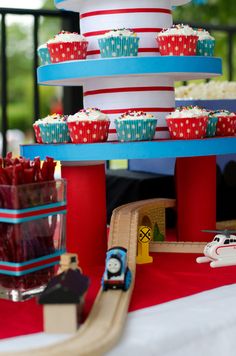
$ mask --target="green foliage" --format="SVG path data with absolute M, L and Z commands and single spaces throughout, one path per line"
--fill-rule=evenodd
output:
M 183 6 L 176 7 L 173 13 L 175 22 L 180 20 L 188 23 L 189 22 L 202 23 L 204 28 L 204 24 L 225 25 L 231 25 L 235 26 L 235 0 L 208 0 L 207 4 L 199 6 L 191 2 Z
M 14 102 L 16 103 L 10 103 L 8 106 L 8 115 L 9 119 L 8 126 L 9 124 L 9 129 L 13 129 L 17 128 L 23 131 L 27 131 L 28 129 L 32 127 L 33 120 L 32 109 L 33 111 L 32 105 L 33 103 L 29 106 L 24 103 L 18 102 Z
M 160 231 L 158 226 L 156 222 L 154 226 L 153 236 L 153 240 L 156 241 L 164 241 L 164 236 Z
M 8 117 L 8 124 L 9 128 L 18 128 L 25 131 L 31 128 L 32 130 L 32 123 L 33 121 L 49 114 L 50 106 L 53 97 L 54 97 L 59 93 L 55 87 L 43 87 L 39 89 L 40 95 L 40 117 L 36 118 L 33 118 L 33 70 L 33 30 L 32 26 L 28 24 L 24 24 L 24 16 L 18 17 L 15 18 L 17 22 L 12 22 L 7 27 L 7 76 L 8 78 L 7 83 L 8 105 L 7 111 Z M 46 42 L 51 37 L 61 29 L 61 18 L 47 17 L 43 18 L 40 18 L 39 35 L 39 45 Z M 55 9 L 53 1 L 49 0 L 47 5 L 51 4 L 51 9 Z M 22 22 L 18 22 L 20 18 Z
M 174 23 L 194 23 L 199 25 L 203 28 L 209 24 L 214 25 L 226 25 L 226 26 L 230 25 L 236 28 L 235 23 L 235 4 L 235 0 L 208 0 L 207 4 L 199 6 L 191 2 L 183 6 L 177 6 L 173 12 Z M 223 76 L 218 79 L 221 80 L 228 80 L 228 37 L 227 33 L 218 31 L 211 31 L 211 34 L 216 38 L 216 43 L 215 56 L 222 58 L 223 68 Z M 236 33 L 234 33 L 233 41 L 234 49 L 236 48 Z M 236 66 L 236 59 L 233 55 L 233 63 L 234 69 Z M 236 71 L 235 71 L 233 80 L 236 80 Z

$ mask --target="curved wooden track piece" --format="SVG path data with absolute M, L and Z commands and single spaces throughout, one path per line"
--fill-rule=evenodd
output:
M 121 206 L 113 211 L 110 227 L 109 248 L 116 246 L 122 246 L 128 249 L 128 265 L 132 273 L 132 283 L 128 291 L 114 290 L 109 290 L 105 292 L 100 289 L 90 313 L 84 324 L 80 328 L 72 337 L 65 341 L 49 346 L 38 349 L 25 350 L 17 353 L 0 353 L 2 355 L 33 356 L 38 356 L 79 355 L 83 356 L 87 355 L 96 356 L 103 354 L 114 346 L 121 336 L 124 326 L 130 300 L 134 286 L 136 265 L 136 252 L 138 228 L 143 214 L 148 215 L 148 211 L 152 210 L 159 207 L 175 207 L 175 201 L 171 199 L 150 199 Z

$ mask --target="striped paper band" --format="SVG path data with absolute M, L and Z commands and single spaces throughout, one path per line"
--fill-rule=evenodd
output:
M 84 94 L 84 96 L 94 95 L 101 94 L 113 93 L 128 92 L 133 92 L 152 91 L 174 91 L 174 87 L 170 86 L 147 86 L 143 87 L 131 87 L 113 88 L 101 89 L 85 91 Z
M 174 111 L 174 109 L 173 107 L 169 108 L 157 107 L 150 107 L 148 108 L 144 107 L 136 108 L 132 107 L 130 108 L 115 109 L 105 110 L 103 109 L 102 111 L 106 114 L 119 114 L 124 113 L 130 110 L 135 111 L 153 112 L 165 112 L 170 113 L 168 112 Z
M 61 214 L 65 214 L 66 212 L 66 204 L 65 200 L 60 202 L 55 203 L 39 206 L 33 207 L 25 209 L 0 209 L 0 222 L 7 222 L 15 224 L 38 219 L 52 215 Z
M 136 33 L 158 33 L 163 29 L 161 28 L 133 28 L 129 29 Z M 88 37 L 98 36 L 102 35 L 111 30 L 107 29 L 107 30 L 94 31 L 83 33 L 83 36 Z
M 83 13 L 80 14 L 80 18 L 82 19 L 87 17 L 105 15 L 121 14 L 136 13 L 160 13 L 171 14 L 171 10 L 170 9 L 160 8 L 132 8 L 130 9 L 116 9 L 104 10 L 94 11 Z
M 66 252 L 65 249 L 61 249 L 54 253 L 41 257 L 24 262 L 19 263 L 0 261 L 0 274 L 3 274 L 13 276 L 20 276 L 28 274 L 54 265 L 59 264 L 60 259 L 60 255 L 61 255 Z

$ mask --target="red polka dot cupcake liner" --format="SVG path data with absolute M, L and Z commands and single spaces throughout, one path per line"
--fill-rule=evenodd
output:
M 34 132 L 35 132 L 36 142 L 38 143 L 42 143 L 42 139 L 39 126 L 37 124 L 33 124 Z
M 191 36 L 179 35 L 160 36 L 162 35 L 158 36 L 157 41 L 159 46 L 160 54 L 164 56 L 165 55 L 182 56 L 191 56 L 196 55 L 198 36 L 190 35 Z
M 110 122 L 111 121 L 100 120 L 96 120 L 98 121 L 82 121 L 68 122 L 68 126 L 71 139 L 72 143 L 88 143 L 103 142 L 107 141 Z
M 47 44 L 50 56 L 50 59 L 52 63 L 56 63 L 66 61 L 77 60 L 86 59 L 87 53 L 88 42 L 86 41 L 82 41 L 80 42 L 50 43 Z
M 167 118 L 166 120 L 170 135 L 171 139 L 201 139 L 205 137 L 207 131 L 208 117 L 200 117 L 198 118 Z
M 219 116 L 216 128 L 216 136 L 235 136 L 236 132 L 236 115 L 234 116 Z

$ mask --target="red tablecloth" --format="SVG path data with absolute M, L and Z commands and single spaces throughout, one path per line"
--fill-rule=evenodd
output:
M 131 303 L 129 310 L 132 311 L 186 296 L 224 285 L 231 284 L 236 282 L 236 266 L 230 267 L 217 268 L 213 269 L 207 264 L 197 264 L 195 261 L 197 255 L 193 254 L 177 254 L 162 253 L 158 254 L 153 254 L 154 260 L 153 264 L 143 265 L 138 265 L 134 291 Z M 16 303 L 4 300 L 0 300 L 0 313 L 2 321 L 0 325 L 0 338 L 4 338 L 43 331 L 42 308 L 37 304 L 35 299 L 32 299 L 21 303 Z M 100 280 L 104 267 L 99 267 L 94 271 L 90 271 L 91 285 L 86 300 L 85 315 L 90 308 L 98 290 L 100 285 Z

